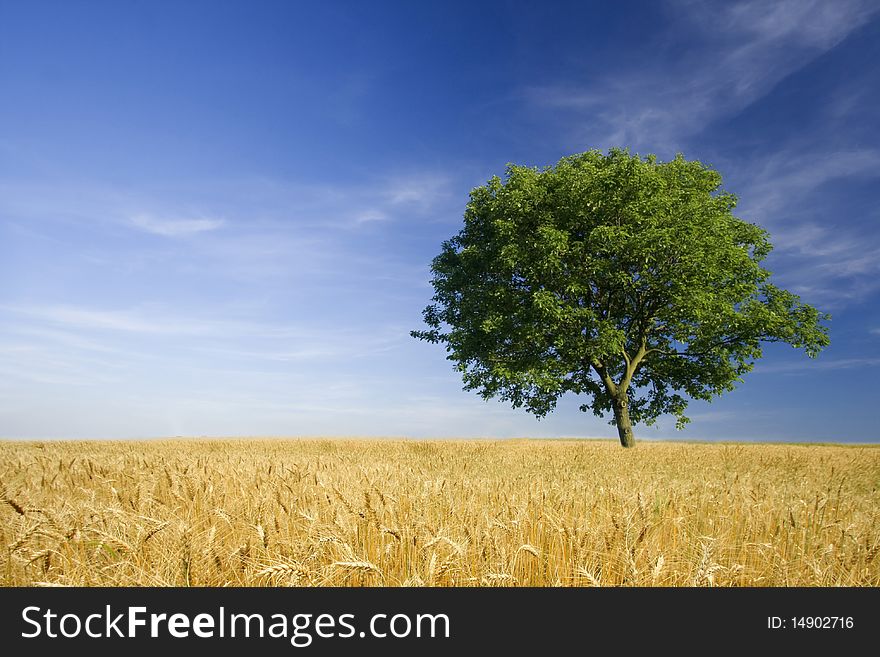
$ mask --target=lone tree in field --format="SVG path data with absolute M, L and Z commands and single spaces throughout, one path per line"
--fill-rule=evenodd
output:
M 486 399 L 498 397 L 541 417 L 550 412 L 565 392 L 589 395 L 593 400 L 580 408 L 601 416 L 611 411 L 623 447 L 634 446 L 632 423 L 652 424 L 661 414 L 675 414 L 678 428 L 686 424 L 687 397 L 707 400 L 731 389 L 762 355 L 762 342 L 786 342 L 814 357 L 829 343 L 827 329 L 819 323 L 830 317 L 801 302 L 798 296 L 773 285 L 761 263 L 772 249 L 766 230 L 733 216 L 736 197 L 720 189 L 721 175 L 697 161 L 687 161 L 680 155 L 665 163 L 613 148 L 607 155 L 597 150 L 564 158 L 553 167 L 541 170 L 509 164 L 505 181 L 496 176 L 471 192 L 461 232 L 446 242 L 432 264 L 433 303 L 422 312 L 428 329 L 410 332 L 416 338 L 446 345 L 448 357 L 462 374 L 465 390 L 476 390 Z

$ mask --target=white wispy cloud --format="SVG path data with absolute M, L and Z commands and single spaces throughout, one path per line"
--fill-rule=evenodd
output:
M 182 219 L 159 217 L 147 214 L 139 214 L 130 218 L 130 222 L 135 227 L 146 232 L 166 237 L 184 237 L 215 230 L 223 226 L 224 221 L 219 219 L 199 218 Z
M 621 144 L 665 153 L 681 149 L 682 142 L 719 118 L 734 115 L 767 94 L 777 83 L 833 47 L 866 22 L 879 7 L 877 2 L 858 0 L 786 0 L 770 3 L 759 0 L 736 2 L 704 2 L 682 1 L 668 3 L 673 29 L 653 44 L 657 56 L 635 70 L 605 70 L 601 78 L 568 79 L 528 88 L 525 95 L 534 106 L 562 114 L 572 133 L 567 137 L 604 148 Z M 687 54 L 668 56 L 683 39 L 692 45 Z
M 389 216 L 384 212 L 380 210 L 368 210 L 356 215 L 354 219 L 356 224 L 360 224 L 372 222 L 383 222 L 388 220 Z
M 837 150 L 831 148 L 823 149 L 808 145 L 790 147 L 775 152 L 759 161 L 751 161 L 742 167 L 744 193 L 740 194 L 740 208 L 768 223 L 776 221 L 778 216 L 788 208 L 796 208 L 797 201 L 817 191 L 822 186 L 840 179 L 865 180 L 880 178 L 880 150 L 872 148 Z
M 838 0 L 831 2 L 820 0 L 778 0 L 769 3 L 762 0 L 748 0 L 736 3 L 725 2 L 714 4 L 690 0 L 681 4 L 689 10 L 687 15 L 704 27 L 719 23 L 732 33 L 753 35 L 756 42 L 777 42 L 782 39 L 805 46 L 828 49 L 840 42 L 854 27 L 862 24 L 877 8 L 877 3 L 870 0 Z M 754 46 L 747 43 L 740 47 L 746 49 Z
M 306 322 L 274 322 L 232 317 L 200 317 L 157 306 L 110 310 L 74 306 L 33 305 L 29 306 L 0 306 L 0 312 L 14 319 L 6 333 L 27 338 L 30 342 L 16 341 L 20 349 L 41 349 L 48 344 L 74 352 L 103 352 L 121 355 L 130 349 L 133 337 L 180 340 L 189 352 L 206 354 L 221 362 L 275 361 L 280 363 L 310 361 L 317 362 L 343 358 L 350 359 L 376 355 L 391 350 L 396 345 L 410 340 L 406 327 L 393 324 L 374 325 L 369 329 L 334 325 L 319 319 Z M 148 343 L 138 343 L 147 355 L 154 349 Z M 0 334 L 0 348 L 11 343 Z
M 4 386 L 23 381 L 64 386 L 77 386 L 118 383 L 122 378 L 123 365 L 117 360 L 97 357 L 92 354 L 85 355 L 75 350 L 54 348 L 51 344 L 36 342 L 12 342 L 5 340 L 0 343 L 0 370 Z
M 423 209 L 428 209 L 449 195 L 452 181 L 449 176 L 442 173 L 420 173 L 411 175 L 391 177 L 380 186 L 379 195 L 393 206 L 413 206 Z
M 228 323 L 204 320 L 200 321 L 146 310 L 118 310 L 96 309 L 65 305 L 32 305 L 28 306 L 3 306 L 2 310 L 34 320 L 47 322 L 51 325 L 77 330 L 90 330 L 148 334 L 183 335 L 201 335 L 226 331 L 231 328 Z
M 11 333 L 39 343 L 51 343 L 72 350 L 88 352 L 111 353 L 118 355 L 125 352 L 121 349 L 109 345 L 106 340 L 101 340 L 83 336 L 74 331 L 35 326 L 20 321 L 6 329 Z
M 129 189 L 100 183 L 44 182 L 0 179 L 0 217 L 15 237 L 10 247 L 71 270 L 71 277 L 102 288 L 105 280 L 125 281 L 133 296 L 130 306 L 155 298 L 148 291 L 158 284 L 162 290 L 172 279 L 175 296 L 204 295 L 204 290 L 215 290 L 225 295 L 238 294 L 266 303 L 281 294 L 287 303 L 323 305 L 334 295 L 359 307 L 358 312 L 373 312 L 365 306 L 370 293 L 389 280 L 400 282 L 393 294 L 421 294 L 427 280 L 427 260 L 420 268 L 409 263 L 410 254 L 389 247 L 388 233 L 396 224 L 460 217 L 466 189 L 457 189 L 451 173 L 415 171 L 369 172 L 362 179 L 335 184 L 305 183 L 277 178 L 241 176 L 236 178 L 147 185 Z M 97 317 L 79 314 L 78 319 L 117 327 L 149 324 L 153 333 L 164 330 L 150 318 L 127 313 Z M 145 234 L 159 235 L 168 239 L 140 239 Z M 55 307 L 55 313 L 72 311 Z
M 86 226 L 107 228 L 119 225 L 172 239 L 217 232 L 222 228 L 234 230 L 244 224 L 255 227 L 283 223 L 314 235 L 371 223 L 408 219 L 414 214 L 421 216 L 446 209 L 454 202 L 458 205 L 467 188 L 456 184 L 459 174 L 437 170 L 415 170 L 407 172 L 370 172 L 359 179 L 330 183 L 318 181 L 305 182 L 294 179 L 244 176 L 236 178 L 147 185 L 127 188 L 95 181 L 83 182 L 0 179 L 0 217 L 9 220 L 23 219 L 51 222 L 73 222 Z
M 815 360 L 809 359 L 773 364 L 765 364 L 761 363 L 756 366 L 753 373 L 769 374 L 784 373 L 804 373 L 817 370 L 827 371 L 832 370 L 844 370 L 857 368 L 876 367 L 880 364 L 880 357 L 831 359 L 820 358 Z
M 735 171 L 740 201 L 737 214 L 768 229 L 775 249 L 773 259 L 784 264 L 779 279 L 810 301 L 831 308 L 862 300 L 880 288 L 880 233 L 865 228 L 876 224 L 880 216 L 854 216 L 841 213 L 836 202 L 825 197 L 838 184 L 880 179 L 880 150 L 871 148 L 846 150 L 822 149 L 814 144 L 791 146 L 763 158 L 740 164 Z

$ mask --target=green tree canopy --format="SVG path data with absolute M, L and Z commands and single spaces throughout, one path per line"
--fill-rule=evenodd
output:
M 632 422 L 650 424 L 663 414 L 676 415 L 678 428 L 685 424 L 688 398 L 708 400 L 732 388 L 762 355 L 762 342 L 786 342 L 813 357 L 829 343 L 827 328 L 820 323 L 830 317 L 801 301 L 797 295 L 773 285 L 761 263 L 772 249 L 766 230 L 733 216 L 737 197 L 721 189 L 721 175 L 701 163 L 678 156 L 666 163 L 613 148 L 607 155 L 595 150 L 561 159 L 555 166 L 543 169 L 508 165 L 504 181 L 497 176 L 471 192 L 462 230 L 446 242 L 432 264 L 433 303 L 422 311 L 427 330 L 412 331 L 412 337 L 446 345 L 448 357 L 462 374 L 465 389 L 478 391 L 485 399 L 498 397 L 541 417 L 553 410 L 560 396 L 569 392 L 591 398 L 580 409 L 601 416 L 611 412 L 623 446 L 633 446 Z

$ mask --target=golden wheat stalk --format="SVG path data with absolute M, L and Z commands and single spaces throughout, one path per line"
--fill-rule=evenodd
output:
M 367 572 L 374 572 L 381 575 L 380 569 L 374 563 L 364 560 L 352 560 L 350 561 L 336 561 L 331 564 L 332 567 L 348 571 Z

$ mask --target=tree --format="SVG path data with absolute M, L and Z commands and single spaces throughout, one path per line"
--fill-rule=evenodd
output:
M 415 338 L 445 345 L 448 357 L 462 374 L 465 390 L 477 390 L 485 400 L 496 396 L 541 418 L 555 408 L 558 399 L 568 392 L 593 398 L 580 409 L 601 416 L 611 412 L 623 447 L 634 446 L 632 423 L 651 424 L 664 413 L 676 416 L 678 429 L 686 424 L 687 397 L 708 400 L 734 388 L 762 355 L 762 342 L 786 342 L 814 358 L 829 342 L 827 328 L 820 323 L 831 318 L 769 282 L 770 273 L 760 265 L 772 248 L 765 230 L 732 215 L 737 197 L 721 189 L 721 175 L 701 163 L 678 156 L 666 163 L 613 148 L 607 155 L 595 150 L 561 159 L 555 166 L 541 169 L 507 165 L 505 181 L 496 176 L 470 193 L 461 232 L 443 243 L 441 252 L 432 262 L 433 303 L 422 312 L 427 329 L 410 332 Z

